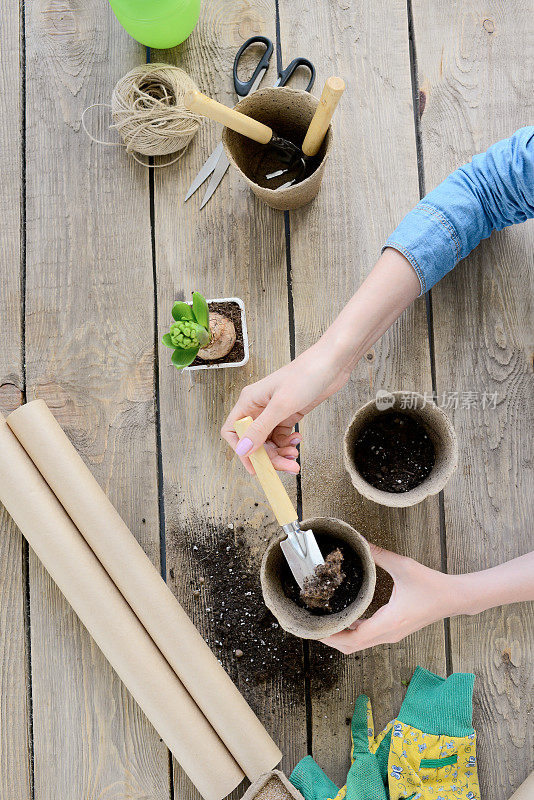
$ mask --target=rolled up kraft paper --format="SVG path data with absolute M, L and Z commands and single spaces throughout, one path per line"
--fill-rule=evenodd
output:
M 282 754 L 165 583 L 96 481 L 57 422 L 44 401 L 37 400 L 21 406 L 7 417 L 8 424 L 106 571 L 162 653 L 237 762 L 251 781 L 275 767 L 281 760 Z
M 236 762 L 179 680 L 70 519 L 2 417 L 0 421 L 0 499 L 30 545 L 93 638 L 205 800 L 221 800 L 240 783 L 244 775 Z
M 534 796 L 534 770 L 519 787 L 515 792 L 508 800 L 533 800 Z

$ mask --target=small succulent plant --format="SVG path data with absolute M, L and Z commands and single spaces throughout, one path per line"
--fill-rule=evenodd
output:
M 174 321 L 169 330 L 162 338 L 162 343 L 173 350 L 171 360 L 178 370 L 190 365 L 195 359 L 200 349 L 209 345 L 211 338 L 209 323 L 209 312 L 206 300 L 200 293 L 194 291 L 192 306 L 184 302 L 176 301 L 172 309 L 172 314 Z

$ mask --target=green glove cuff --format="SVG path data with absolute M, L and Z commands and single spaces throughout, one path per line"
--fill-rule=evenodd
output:
M 398 716 L 399 721 L 429 734 L 462 737 L 474 734 L 472 723 L 472 698 L 475 676 L 470 673 L 455 673 L 444 679 L 420 667 L 416 667 Z
M 338 788 L 334 783 L 317 764 L 311 756 L 305 756 L 295 767 L 289 778 L 291 782 L 303 795 L 306 800 L 333 800 L 339 792 Z

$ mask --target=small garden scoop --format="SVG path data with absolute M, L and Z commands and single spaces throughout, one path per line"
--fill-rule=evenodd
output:
M 281 548 L 298 585 L 302 588 L 306 577 L 310 576 L 314 573 L 316 566 L 325 563 L 312 530 L 301 530 L 297 513 L 263 445 L 251 455 L 250 459 L 260 483 L 277 519 L 287 536 L 280 544 Z M 253 421 L 251 417 L 246 417 L 235 422 L 235 430 L 240 439 L 245 435 L 249 426 Z
M 268 181 L 283 175 L 289 179 L 283 185 L 274 188 L 285 188 L 303 179 L 310 167 L 310 160 L 316 156 L 327 132 L 334 111 L 345 88 L 345 82 L 340 77 L 331 77 L 326 82 L 316 111 L 312 119 L 301 147 L 289 140 L 276 135 L 270 127 L 234 109 L 228 107 L 206 96 L 198 91 L 188 91 L 184 98 L 184 104 L 189 110 L 217 121 L 229 128 L 263 145 L 268 145 L 257 170 L 258 174 Z M 271 169 L 274 164 L 277 168 Z

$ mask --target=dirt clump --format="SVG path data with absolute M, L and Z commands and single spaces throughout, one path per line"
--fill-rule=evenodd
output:
M 346 576 L 342 570 L 343 556 L 342 551 L 338 547 L 327 555 L 323 563 L 315 567 L 314 573 L 306 578 L 300 593 L 301 598 L 307 607 L 312 608 L 321 608 L 326 610 L 330 610 L 330 602 L 336 590 L 340 587 Z
M 341 556 L 341 561 L 337 555 L 333 562 L 339 562 L 339 570 L 343 566 L 342 579 L 330 594 L 327 605 L 318 603 L 314 607 L 304 601 L 301 595 L 301 591 L 286 562 L 283 563 L 281 575 L 282 586 L 285 594 L 299 606 L 308 610 L 311 614 L 322 615 L 339 612 L 348 607 L 357 597 L 363 582 L 363 569 L 360 557 L 349 545 L 329 534 L 314 529 L 314 533 L 321 552 L 331 555 L 337 551 Z

